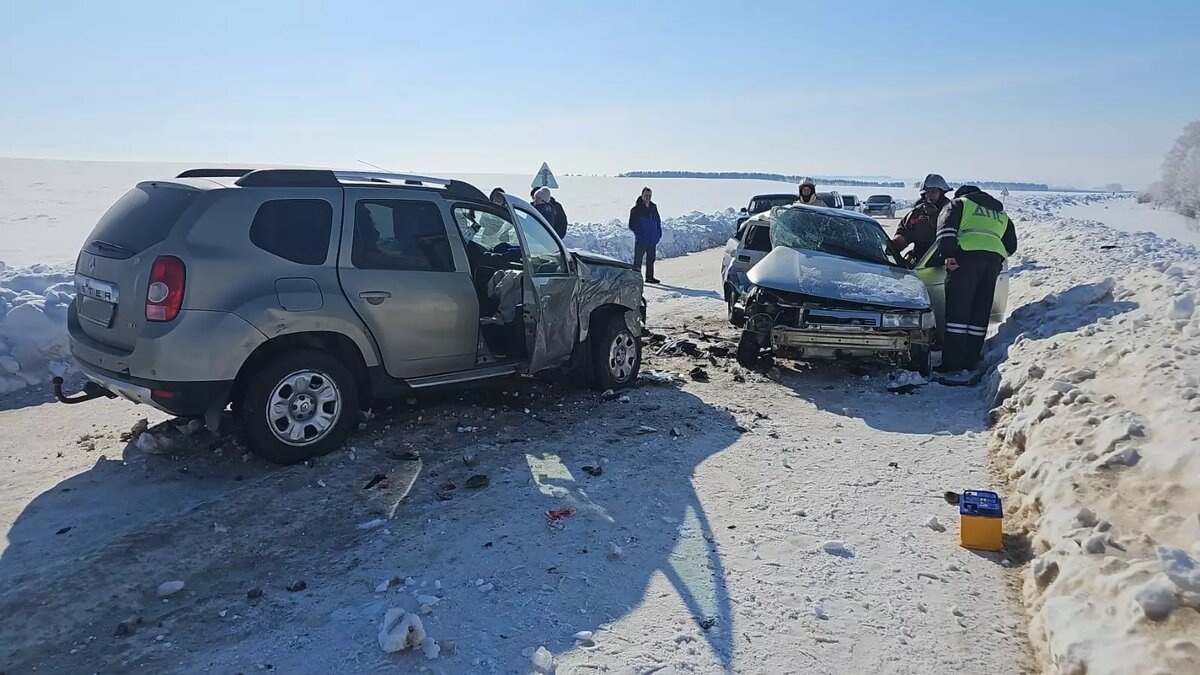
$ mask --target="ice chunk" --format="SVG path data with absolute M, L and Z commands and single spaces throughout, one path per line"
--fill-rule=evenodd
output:
M 381 649 L 386 652 L 393 653 L 420 646 L 427 637 L 421 621 L 417 615 L 409 613 L 400 608 L 392 608 L 387 611 L 378 634 L 378 642 Z
M 844 542 L 837 540 L 830 540 L 822 543 L 822 550 L 828 554 L 840 557 L 844 557 L 848 558 L 854 555 L 852 551 Z
M 157 595 L 160 597 L 167 597 L 179 592 L 185 587 L 185 582 L 177 580 L 164 582 L 157 587 Z
M 1200 593 L 1200 567 L 1184 550 L 1166 545 L 1158 545 L 1155 550 L 1163 572 L 1181 591 L 1189 593 Z
M 432 660 L 438 658 L 441 652 L 441 648 L 438 642 L 431 638 L 426 637 L 425 639 L 421 641 L 421 648 L 426 658 Z
M 1159 579 L 1148 583 L 1137 593 L 1136 600 L 1146 617 L 1155 621 L 1165 620 L 1175 608 L 1177 603 L 1175 589 L 1169 584 Z
M 1075 524 L 1080 527 L 1091 528 L 1095 527 L 1098 521 L 1096 514 L 1089 508 L 1084 507 L 1079 509 L 1075 517 Z
M 1087 538 L 1083 544 L 1083 550 L 1090 554 L 1103 554 L 1106 549 L 1106 535 L 1098 533 Z
M 1173 298 L 1171 306 L 1168 310 L 1167 318 L 1173 320 L 1190 320 L 1195 310 L 1195 296 L 1190 293 L 1184 293 Z
M 531 657 L 531 663 L 535 672 L 545 674 L 554 672 L 554 660 L 552 654 L 543 646 L 539 646 L 533 653 Z
M 156 436 L 149 432 L 144 432 L 137 437 L 135 444 L 138 449 L 148 454 L 163 454 L 169 450 L 169 440 L 164 436 Z
M 925 522 L 925 526 L 935 531 L 940 532 L 945 532 L 946 530 L 945 526 L 941 524 L 938 518 L 934 515 L 929 517 Z

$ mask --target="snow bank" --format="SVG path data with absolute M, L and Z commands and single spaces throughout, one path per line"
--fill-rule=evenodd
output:
M 74 368 L 66 340 L 66 310 L 74 294 L 73 273 L 70 265 L 51 266 L 37 265 L 28 268 L 8 269 L 0 262 L 0 396 L 47 382 L 52 376 L 65 374 Z
M 674 257 L 723 245 L 734 234 L 737 214 L 732 208 L 709 214 L 693 212 L 683 216 L 663 220 L 663 236 L 656 250 L 658 259 Z M 571 223 L 564 243 L 569 247 L 603 254 L 627 261 L 633 260 L 634 238 L 623 220 L 613 219 L 602 223 Z
M 1011 262 L 1014 278 L 1009 306 L 1016 308 L 987 348 L 986 359 L 997 366 L 988 376 L 995 392 L 993 443 L 1009 480 L 1008 523 L 1029 531 L 1034 559 L 1024 573 L 1024 595 L 1031 617 L 1030 637 L 1049 669 L 1063 673 L 1200 672 L 1200 597 L 1194 586 L 1200 542 L 1200 314 L 1194 309 L 1200 289 L 1200 250 L 1148 234 L 1120 233 L 1097 223 L 1055 217 L 1058 207 L 1097 200 L 1097 196 L 1050 195 L 1014 201 L 1010 209 L 1022 218 L 1018 226 L 1021 249 Z

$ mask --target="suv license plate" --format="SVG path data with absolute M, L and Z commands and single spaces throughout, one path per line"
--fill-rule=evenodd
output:
M 115 305 L 86 296 L 79 296 L 80 300 L 79 309 L 79 317 L 87 321 L 104 328 L 111 328 Z

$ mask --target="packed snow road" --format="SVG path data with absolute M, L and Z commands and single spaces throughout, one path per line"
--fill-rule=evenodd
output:
M 976 390 L 928 387 L 908 396 L 886 392 L 886 369 L 782 363 L 765 376 L 740 369 L 721 349 L 736 334 L 724 322 L 718 284 L 719 250 L 660 262 L 661 287 L 647 289 L 652 336 L 643 368 L 673 373 L 672 384 L 645 382 L 622 397 L 605 397 L 557 383 L 525 382 L 398 403 L 366 422 L 346 448 L 307 466 L 275 468 L 247 455 L 234 437 L 215 437 L 151 416 L 150 442 L 120 440 L 146 411 L 113 401 L 67 407 L 26 396 L 0 412 L 0 506 L 6 542 L 0 560 L 0 671 L 16 672 L 363 672 L 391 666 L 445 672 L 529 672 L 551 657 L 558 672 L 760 672 L 1017 673 L 1032 668 L 1012 585 L 1022 560 L 1019 542 L 1006 554 L 976 554 L 956 546 L 955 510 L 939 498 L 944 490 L 992 486 L 983 427 L 987 405 Z M 380 621 L 393 606 L 417 613 L 440 653 L 432 661 L 418 650 L 386 655 L 376 642 Z M 688 338 L 696 349 L 656 351 L 673 338 Z

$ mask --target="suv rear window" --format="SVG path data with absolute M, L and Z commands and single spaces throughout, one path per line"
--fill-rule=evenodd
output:
M 376 269 L 451 272 L 455 270 L 450 244 L 439 207 L 434 202 L 411 200 L 361 200 L 356 203 L 353 241 L 351 258 L 354 266 L 361 269 Z
M 100 219 L 87 239 L 87 249 L 92 253 L 106 257 L 126 258 L 135 255 L 165 239 L 173 226 L 190 203 L 196 193 L 195 189 L 148 183 L 133 188 L 118 200 Z
M 890 203 L 892 200 L 890 196 L 884 195 L 874 195 L 868 198 L 868 203 Z
M 250 241 L 259 248 L 290 261 L 307 265 L 320 265 L 326 262 L 332 228 L 333 211 L 330 202 L 318 199 L 281 199 L 264 202 L 258 209 L 250 229 Z

